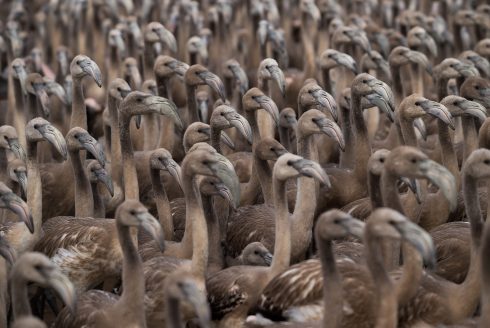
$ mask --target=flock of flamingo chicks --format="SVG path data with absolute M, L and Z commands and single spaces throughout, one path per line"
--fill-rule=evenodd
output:
M 0 327 L 277 327 L 490 327 L 490 223 L 485 219 L 490 213 L 490 117 L 490 4 L 485 0 L 277 0 L 15 0 L 2 2 L 0 10 L 0 300 Z

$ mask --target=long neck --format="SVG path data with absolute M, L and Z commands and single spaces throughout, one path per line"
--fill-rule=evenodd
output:
M 447 96 L 447 87 L 448 79 L 446 79 L 440 78 L 436 80 L 436 87 L 437 91 L 438 101 L 441 101 L 443 98 Z
M 122 164 L 121 144 L 120 133 L 118 107 L 118 100 L 110 95 L 108 101 L 108 107 L 111 125 L 110 134 L 111 132 L 111 174 L 116 183 L 120 186 L 123 186 L 122 167 L 121 162 Z
M 396 174 L 385 168 L 384 168 L 383 172 L 381 176 L 381 186 L 382 194 L 383 206 L 391 208 L 403 214 L 404 212 L 399 196 L 397 188 L 397 182 L 398 178 Z
M 121 297 L 114 306 L 122 309 L 126 314 L 126 318 L 130 317 L 133 322 L 139 322 L 142 328 L 146 326 L 145 319 L 144 305 L 145 287 L 142 262 L 134 242 L 133 237 L 128 226 L 125 226 L 116 221 L 117 230 L 121 248 L 123 253 L 123 259 L 122 282 L 123 291 Z
M 105 218 L 106 212 L 105 208 L 105 204 L 99 192 L 97 182 L 93 182 L 95 183 L 91 183 L 92 194 L 93 198 L 93 209 L 94 207 L 93 213 L 93 217 L 96 218 Z
M 252 173 L 249 181 L 246 186 L 245 190 L 241 196 L 240 206 L 241 206 L 254 204 L 259 192 L 260 192 L 261 184 L 258 177 L 256 173 L 257 169 L 253 163 L 252 165 Z M 247 119 L 250 124 L 253 134 L 253 138 L 252 149 L 253 153 L 260 139 L 260 133 L 255 115 L 255 111 L 247 111 L 246 109 L 245 114 Z
M 208 275 L 218 271 L 222 269 L 224 265 L 221 242 L 220 223 L 218 218 L 215 213 L 213 206 L 213 197 L 209 195 L 203 195 L 202 198 L 203 209 L 205 214 L 208 229 L 209 247 L 209 252 Z
M 124 187 L 125 199 L 134 199 L 139 200 L 139 190 L 138 183 L 137 174 L 134 161 L 132 143 L 130 137 L 130 129 L 131 115 L 121 112 L 119 117 L 120 139 L 122 155 L 123 169 L 123 175 Z
M 403 261 L 403 265 L 402 274 L 401 278 L 397 281 L 396 286 L 397 299 L 399 306 L 406 304 L 414 295 L 418 289 L 420 280 L 421 280 L 423 271 L 422 272 L 423 265 L 421 257 L 417 250 L 411 245 L 406 242 L 402 242 Z
M 350 108 L 344 108 L 340 105 L 341 121 L 341 126 L 345 144 L 346 151 L 340 153 L 340 167 L 345 168 L 351 165 L 355 156 L 354 151 L 355 139 L 352 132 L 352 127 L 350 117 Z
M 385 270 L 381 253 L 380 241 L 372 237 L 368 237 L 366 241 L 367 247 L 367 265 L 370 271 L 373 280 L 376 287 L 377 311 L 376 328 L 389 328 L 396 327 L 397 321 L 397 302 L 395 290 L 387 272 Z
M 189 248 L 190 244 L 192 245 L 192 272 L 199 277 L 204 278 L 208 262 L 209 247 L 208 238 L 208 231 L 205 217 L 202 205 L 201 195 L 197 187 L 193 181 L 193 177 L 184 170 L 183 183 L 186 207 L 186 223 L 184 235 L 181 243 L 184 244 L 184 248 Z
M 150 168 L 150 173 L 153 190 L 153 196 L 157 207 L 158 217 L 161 225 L 163 229 L 165 240 L 173 240 L 174 228 L 170 205 L 165 189 L 161 180 L 160 174 L 160 170 Z
M 330 70 L 328 69 L 323 69 L 321 70 L 322 74 L 323 86 L 324 90 L 333 95 L 333 90 L 332 83 L 330 77 Z
M 275 212 L 275 242 L 273 260 L 269 272 L 269 277 L 272 278 L 284 270 L 290 265 L 291 247 L 291 237 L 289 213 L 287 204 L 286 187 L 286 181 L 273 178 L 273 188 Z
M 486 224 L 485 229 L 484 238 L 482 242 L 481 256 L 482 274 L 482 285 L 481 305 L 482 303 L 480 322 L 480 327 L 487 327 L 490 323 L 490 224 Z
M 320 260 L 322 266 L 323 286 L 324 315 L 323 320 L 323 326 L 335 328 L 340 327 L 343 315 L 343 293 L 340 275 L 336 266 L 334 254 L 332 248 L 332 242 L 329 240 L 320 240 L 318 249 Z
M 75 217 L 93 217 L 94 204 L 92 191 L 89 180 L 84 169 L 80 156 L 79 151 L 77 150 L 70 149 L 69 152 L 70 161 L 72 166 L 75 179 Z
M 395 100 L 395 105 L 397 109 L 399 105 L 403 99 L 403 88 L 400 71 L 400 66 L 396 66 L 390 65 L 390 69 L 392 76 L 393 89 Z
M 381 192 L 380 183 L 381 177 L 370 172 L 368 175 L 368 190 L 371 203 L 371 206 L 372 210 L 383 206 L 382 194 Z
M 415 147 L 417 147 L 417 140 L 415 132 L 413 125 L 413 120 L 400 118 L 400 120 L 399 121 L 405 145 Z
M 468 218 L 471 226 L 471 230 L 473 245 L 477 248 L 479 248 L 482 228 L 483 228 L 483 220 L 481 212 L 480 202 L 477 191 L 478 185 L 478 180 L 474 178 L 468 174 L 464 173 L 463 178 L 463 194 L 466 212 Z
M 448 169 L 456 179 L 457 190 L 461 189 L 461 176 L 459 170 L 457 158 L 454 150 L 452 141 L 447 124 L 438 119 L 438 130 L 439 142 L 441 146 L 441 150 L 443 163 Z
M 313 30 L 308 28 L 308 24 L 304 21 L 306 20 L 303 16 L 301 33 L 304 55 L 305 55 L 304 60 L 304 70 L 303 68 L 304 75 L 304 79 L 310 78 L 315 76 L 315 51 L 311 34 Z
M 353 90 L 352 93 L 351 113 L 353 120 L 356 138 L 355 145 L 356 160 L 356 164 L 354 169 L 354 173 L 358 180 L 364 183 L 367 178 L 367 172 L 366 168 L 369 157 L 371 153 L 371 148 L 367 131 L 365 124 L 363 115 L 361 107 L 361 98 L 359 94 Z
M 166 117 L 160 117 L 160 137 L 158 147 L 164 148 L 172 151 L 174 143 L 174 124 L 170 118 Z M 172 99 L 169 84 L 170 80 L 163 76 L 155 75 L 157 84 L 158 94 L 160 96 L 168 99 Z
M 254 174 L 257 176 L 262 192 L 264 199 L 265 204 L 273 205 L 272 181 L 272 171 L 267 160 L 261 160 L 255 152 L 253 155 L 253 163 L 255 170 Z
M 478 133 L 475 127 L 475 123 L 474 118 L 462 116 L 463 133 L 464 137 L 463 160 L 463 164 L 468 157 L 474 150 L 478 148 Z
M 73 98 L 72 105 L 72 110 L 71 117 L 70 128 L 76 127 L 80 127 L 87 130 L 87 119 L 84 101 L 83 86 L 81 80 L 77 78 L 73 78 L 72 89 Z
M 188 117 L 188 126 L 192 123 L 200 121 L 199 119 L 197 105 L 196 92 L 196 88 L 187 84 L 186 87 L 187 95 Z
M 279 125 L 278 130 L 280 143 L 289 151 L 292 152 L 290 140 L 289 128 L 280 126 Z
M 218 128 L 212 124 L 210 124 L 211 132 L 211 145 L 215 148 L 218 153 L 222 154 L 220 140 L 221 133 L 221 129 Z
M 168 322 L 169 328 L 182 328 L 183 326 L 180 311 L 179 301 L 178 300 L 167 293 L 166 300 L 165 311 Z
M 19 318 L 23 316 L 31 316 L 31 308 L 28 297 L 27 282 L 23 279 L 21 275 L 17 274 L 18 275 L 12 275 L 12 307 L 14 319 Z
M 27 172 L 28 177 L 27 182 L 27 204 L 30 210 L 33 219 L 34 225 L 34 233 L 37 237 L 36 240 L 41 236 L 42 218 L 42 186 L 41 175 L 38 164 L 37 159 L 37 143 L 35 142 L 28 141 L 28 149 Z

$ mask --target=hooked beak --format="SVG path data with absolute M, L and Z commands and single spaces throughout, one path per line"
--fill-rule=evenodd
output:
M 143 229 L 150 234 L 157 243 L 161 252 L 165 251 L 165 244 L 163 231 L 161 226 L 157 219 L 148 212 L 143 212 L 136 215 Z
M 231 125 L 237 129 L 243 137 L 245 137 L 249 144 L 252 144 L 252 130 L 250 125 L 248 121 L 241 115 L 235 112 L 230 112 L 232 113 L 228 113 L 225 117 L 229 121 Z
M 27 95 L 27 92 L 25 82 L 27 77 L 27 73 L 24 67 L 16 67 L 12 68 L 14 69 L 19 80 L 23 95 Z
M 36 95 L 39 100 L 44 113 L 45 117 L 49 117 L 50 113 L 49 103 L 50 105 L 49 97 L 44 86 L 39 86 L 41 85 L 34 84 L 33 87 Z
M 61 102 L 65 105 L 69 104 L 69 102 L 67 94 L 62 86 L 56 82 L 52 81 L 47 81 L 48 89 L 49 93 L 56 96 Z
M 314 1 L 307 1 L 309 2 L 305 3 L 306 7 L 302 9 L 304 10 L 304 12 L 310 16 L 313 21 L 318 22 L 320 19 L 320 11 Z
M 446 124 L 452 129 L 454 130 L 455 128 L 454 121 L 448 109 L 443 105 L 437 102 L 436 102 L 428 100 L 421 102 L 421 104 L 420 105 L 425 112 L 439 119 Z
M 223 184 L 227 187 L 231 194 L 231 198 L 233 201 L 232 207 L 236 208 L 239 206 L 240 198 L 240 183 L 233 166 L 231 162 L 227 158 L 220 154 L 216 152 L 217 161 L 210 164 L 210 169 L 214 172 L 216 177 L 221 180 Z
M 258 96 L 254 97 L 254 99 L 265 111 L 271 115 L 273 119 L 276 124 L 276 127 L 279 123 L 279 112 L 277 106 L 274 101 L 270 98 L 264 95 L 260 95 L 262 96 Z
M 131 0 L 118 0 L 117 2 L 123 6 L 124 10 L 125 10 L 127 15 L 129 15 L 133 12 L 134 6 L 133 1 Z
M 180 77 L 181 77 L 182 79 L 186 72 L 189 67 L 189 65 L 183 62 L 176 60 L 173 61 L 168 64 L 168 65 L 172 70 L 174 72 Z
M 298 122 L 295 116 L 294 116 L 289 115 L 285 117 L 285 119 L 291 129 L 296 130 L 296 128 L 298 124 Z
M 183 183 L 181 167 L 172 159 L 168 159 L 168 160 L 166 164 L 167 170 L 172 177 L 177 181 L 181 189 L 183 189 Z
M 257 31 L 257 35 L 261 46 L 264 46 L 267 40 L 269 27 L 269 24 L 267 20 L 261 20 L 259 23 Z
M 486 107 L 490 107 L 490 88 L 488 87 L 481 87 L 479 91 L 480 96 L 477 100 L 484 106 Z
M 437 46 L 434 39 L 429 35 L 427 34 L 425 38 L 424 39 L 426 48 L 427 48 L 432 57 L 437 57 L 438 53 Z
M 383 112 L 387 113 L 389 117 L 394 118 L 395 107 L 394 104 L 394 96 L 390 87 L 385 83 L 377 79 L 373 79 L 367 84 L 372 88 L 373 92 L 380 97 L 375 96 L 371 96 L 367 95 L 366 98 L 372 103 L 379 107 Z
M 406 241 L 412 245 L 421 254 L 424 264 L 430 269 L 435 268 L 436 262 L 435 246 L 431 237 L 430 234 L 416 224 L 408 220 L 404 220 L 403 222 L 398 222 L 394 225 L 395 227 Z M 400 215 L 402 214 L 396 213 Z
M 337 105 L 334 98 L 327 92 L 324 90 L 320 88 L 313 90 L 310 93 L 317 102 L 322 108 L 324 108 L 328 109 L 334 120 L 337 121 L 338 119 Z
M 431 160 L 427 159 L 419 162 L 419 168 L 424 176 L 438 187 L 448 201 L 450 206 L 450 210 L 453 211 L 457 208 L 457 198 L 456 183 L 453 175 L 443 166 Z
M 328 188 L 330 188 L 331 184 L 328 176 L 322 168 L 317 162 L 305 159 L 301 159 L 293 162 L 292 165 L 300 174 L 306 177 L 315 178 L 323 184 Z
M 99 143 L 89 134 L 87 133 L 83 133 L 78 139 L 80 145 L 94 156 L 100 164 L 101 166 L 105 166 L 105 161 L 106 161 L 103 149 Z
M 135 88 L 138 88 L 138 86 L 141 86 L 142 82 L 142 78 L 139 70 L 137 66 L 135 65 L 130 65 L 128 72 L 127 72 L 130 79 L 134 84 Z
M 225 88 L 224 87 L 223 83 L 219 77 L 213 73 L 209 72 L 210 71 L 207 71 L 199 73 L 199 76 L 204 83 L 206 84 L 217 93 L 220 98 L 224 101 L 226 100 Z
M 9 145 L 10 150 L 14 153 L 17 158 L 21 160 L 25 163 L 27 159 L 26 153 L 25 152 L 23 148 L 20 144 L 18 138 L 9 138 L 7 141 Z
M 27 205 L 21 198 L 11 191 L 3 193 L 0 197 L 1 204 L 6 208 L 18 215 L 21 220 L 25 223 L 31 234 L 34 232 L 34 228 L 33 219 L 30 213 L 29 209 Z
M 370 104 L 377 107 L 387 115 L 391 122 L 395 122 L 395 113 L 393 105 L 391 102 L 379 94 L 375 93 L 371 94 L 369 94 L 364 97 Z
M 215 186 L 219 195 L 223 198 L 227 200 L 231 206 L 235 209 L 236 203 L 233 198 L 233 196 L 231 190 L 222 183 L 217 183 L 219 184 L 215 184 Z
M 269 266 L 272 264 L 273 256 L 270 252 L 268 252 L 264 254 L 263 257 L 264 262 Z
M 14 249 L 10 246 L 5 238 L 0 238 L 0 256 L 1 256 L 12 266 L 15 261 L 16 257 L 16 253 Z
M 459 62 L 459 63 L 453 67 L 459 73 L 464 77 L 477 76 L 479 76 L 479 73 L 476 67 L 472 64 L 467 63 L 460 61 Z
M 89 59 L 85 59 L 80 62 L 79 65 L 85 73 L 91 76 L 99 87 L 102 87 L 102 78 L 100 69 L 98 66 L 93 60 Z
M 358 69 L 356 61 L 350 56 L 344 53 L 337 53 L 333 58 L 338 64 L 343 66 L 345 67 L 351 71 L 356 75 L 358 74 Z
M 44 139 L 46 139 L 60 154 L 66 161 L 67 157 L 67 146 L 64 138 L 60 131 L 50 124 L 45 124 L 38 127 L 38 131 L 40 132 Z
M 354 218 L 349 215 L 349 219 L 345 220 L 341 220 L 341 223 L 348 232 L 349 234 L 362 240 L 364 232 L 365 224 L 364 222 L 358 219 Z
M 334 139 L 338 144 L 341 150 L 344 151 L 345 149 L 345 143 L 342 132 L 339 126 L 334 122 L 326 118 L 320 118 L 314 120 L 315 124 L 320 128 L 320 130 L 328 136 Z
M 206 99 L 198 99 L 197 101 L 198 105 L 198 109 L 200 116 L 202 122 L 207 123 L 208 123 L 209 111 L 208 100 Z
M 221 131 L 220 137 L 220 141 L 227 145 L 227 146 L 233 150 L 235 149 L 235 146 L 231 138 L 225 133 L 227 132 Z
M 484 122 L 486 120 L 487 116 L 486 108 L 479 103 L 474 101 L 465 100 L 460 106 L 462 107 L 465 113 L 473 116 L 479 119 L 480 122 Z
M 285 78 L 283 72 L 279 67 L 275 65 L 271 65 L 268 69 L 271 75 L 273 80 L 275 80 L 280 90 L 282 95 L 285 96 L 285 91 L 286 87 L 285 82 Z
M 378 66 L 385 75 L 390 81 L 392 78 L 390 67 L 388 61 L 385 60 L 381 58 L 378 62 Z
M 110 192 L 111 196 L 114 196 L 114 189 L 113 182 L 110 175 L 108 173 L 104 168 L 100 168 L 94 171 L 95 175 L 98 181 L 102 182 L 106 187 L 109 192 Z
M 432 72 L 432 69 L 429 61 L 425 54 L 421 52 L 412 50 L 406 54 L 406 57 L 413 63 L 419 64 L 420 65 L 426 69 L 429 74 Z
M 349 36 L 353 42 L 357 44 L 366 52 L 370 52 L 371 50 L 371 46 L 369 41 L 367 37 L 364 32 L 357 30 L 352 33 L 349 34 Z
M 64 275 L 58 268 L 51 271 L 48 283 L 49 287 L 55 290 L 61 298 L 67 307 L 68 306 L 72 313 L 74 313 L 76 305 L 76 292 L 74 287 L 69 278 Z
M 478 69 L 484 73 L 484 76 L 490 76 L 490 63 L 487 59 L 480 56 L 471 56 L 466 58 L 471 61 L 474 65 Z
M 416 197 L 417 203 L 420 204 L 421 204 L 422 200 L 422 192 L 420 186 L 420 185 L 416 179 L 410 179 L 406 177 L 400 177 L 401 181 L 407 185 L 408 187 Z
M 64 76 L 67 74 L 68 70 L 68 59 L 66 51 L 59 51 L 57 54 L 57 58 L 58 62 L 62 76 Z
M 20 183 L 22 193 L 25 197 L 26 199 L 27 195 L 27 175 L 25 171 L 16 171 L 15 174 L 17 178 L 19 185 Z
M 174 53 L 177 51 L 177 43 L 174 35 L 170 31 L 165 28 L 162 28 L 158 29 L 157 34 L 159 38 L 159 40 L 163 43 Z
M 414 126 L 420 134 L 423 139 L 423 140 L 427 140 L 427 130 L 424 122 L 422 118 L 419 117 L 414 120 L 413 123 Z
M 238 65 L 235 65 L 229 68 L 235 78 L 236 82 L 239 87 L 240 93 L 243 96 L 249 88 L 249 83 L 248 78 L 245 72 L 242 67 Z
M 167 116 L 171 118 L 176 126 L 181 129 L 183 128 L 183 124 L 181 119 L 178 113 L 178 110 L 175 104 L 171 101 L 165 98 L 157 96 L 151 96 L 149 108 L 159 114 Z

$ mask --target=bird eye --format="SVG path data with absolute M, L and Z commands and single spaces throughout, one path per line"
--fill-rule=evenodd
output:
M 135 210 L 131 210 L 130 213 L 132 215 L 136 215 L 136 211 Z
M 256 249 L 254 252 L 255 255 L 258 255 L 259 253 Z
M 222 116 L 226 115 L 222 112 L 219 114 Z
M 37 125 L 36 123 L 33 127 L 36 129 L 40 128 L 39 127 L 38 123 Z
M 490 165 L 490 160 L 489 159 L 485 159 L 487 160 L 484 160 L 484 164 L 489 165 Z
M 334 224 L 340 224 L 341 222 L 341 220 L 339 219 L 334 219 L 333 223 L 334 221 Z
M 385 161 L 385 159 L 384 158 L 380 158 L 379 162 L 380 161 L 382 163 L 386 162 Z
M 417 159 L 416 158 L 412 158 L 411 161 L 411 162 L 415 164 L 416 162 L 417 164 Z
M 136 98 L 137 102 L 142 102 L 142 98 L 137 98 L 137 100 Z
M 363 81 L 361 82 L 366 84 L 368 81 L 366 80 L 361 80 Z
M 416 107 L 417 106 L 420 106 L 420 102 L 416 101 L 418 102 L 415 102 Z
M 475 87 L 476 90 L 479 90 L 480 88 L 477 84 Z
M 40 264 L 38 264 L 34 266 L 35 270 L 40 271 L 42 271 L 42 267 L 43 268 Z
M 4 139 L 8 141 L 8 137 L 6 136 L 4 136 Z
M 206 160 L 205 160 L 203 161 L 202 162 L 203 165 L 207 165 L 210 163 Z
M 293 164 L 293 162 L 292 161 L 288 161 L 287 164 L 288 166 L 292 166 Z

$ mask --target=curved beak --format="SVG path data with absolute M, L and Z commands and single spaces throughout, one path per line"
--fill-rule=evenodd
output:
M 183 62 L 176 60 L 172 61 L 167 65 L 169 66 L 175 74 L 176 73 L 179 77 L 183 78 L 183 77 L 188 69 L 189 67 L 189 65 Z
M 446 124 L 452 129 L 454 130 L 455 128 L 454 121 L 448 109 L 443 105 L 437 102 L 427 100 L 422 102 L 421 101 L 420 107 L 427 113 L 439 119 Z
M 100 69 L 97 64 L 93 60 L 89 59 L 85 59 L 79 63 L 80 66 L 85 73 L 90 75 L 94 80 L 99 87 L 102 87 L 102 78 Z
M 422 203 L 422 192 L 420 186 L 420 185 L 416 179 L 410 179 L 406 177 L 400 177 L 401 181 L 407 185 L 408 187 L 416 197 L 417 203 L 420 204 Z
M 27 195 L 27 175 L 26 171 L 16 171 L 15 174 L 17 178 L 19 184 L 21 188 L 22 193 L 25 197 L 26 199 Z
M 427 49 L 431 55 L 433 57 L 437 57 L 438 53 L 437 46 L 435 40 L 428 34 L 426 34 L 424 38 L 424 43 Z
M 448 201 L 450 206 L 450 210 L 453 211 L 457 208 L 457 195 L 456 184 L 454 176 L 443 166 L 431 160 L 427 159 L 426 160 L 419 162 L 419 168 L 424 176 L 438 187 Z
M 397 222 L 394 226 L 399 232 L 402 236 L 404 240 L 411 244 L 421 255 L 425 266 L 426 266 L 430 269 L 434 269 L 436 264 L 436 258 L 435 247 L 432 239 L 430 234 L 416 224 L 408 220 L 404 220 L 401 222 Z
M 266 263 L 268 267 L 269 266 L 271 265 L 273 260 L 273 256 L 270 252 L 266 252 L 263 256 L 263 259 L 265 263 Z
M 337 142 L 339 146 L 342 151 L 345 151 L 345 143 L 342 132 L 339 126 L 334 122 L 326 118 L 321 118 L 314 121 L 316 125 L 320 128 L 320 130 L 328 136 L 332 138 Z
M 9 145 L 10 150 L 13 152 L 16 157 L 26 163 L 27 157 L 27 156 L 23 148 L 19 142 L 18 138 L 9 138 L 7 141 Z
M 351 56 L 344 53 L 337 53 L 334 57 L 333 59 L 340 65 L 341 65 L 345 67 L 351 71 L 356 75 L 359 73 L 358 70 L 357 64 L 356 62 Z
M 41 134 L 60 154 L 66 161 L 68 152 L 67 151 L 67 147 L 66 142 L 63 136 L 60 131 L 50 124 L 44 124 L 37 129 Z
M 68 64 L 69 66 L 67 52 L 65 51 L 59 51 L 57 54 L 57 59 L 60 69 L 62 76 L 66 76 L 68 71 Z
M 461 106 L 466 114 L 473 116 L 479 119 L 480 123 L 485 121 L 487 117 L 487 113 L 486 108 L 477 102 L 473 101 L 466 100 L 459 106 Z
M 317 102 L 320 107 L 328 109 L 328 110 L 332 116 L 332 118 L 336 121 L 338 120 L 338 116 L 337 105 L 334 98 L 327 92 L 321 88 L 317 88 L 317 89 L 311 91 L 310 93 Z
M 207 65 L 209 57 L 207 46 L 207 42 L 202 37 L 201 41 L 202 40 L 199 44 L 198 49 L 198 53 L 204 63 Z
M 235 149 L 235 146 L 232 140 L 225 131 L 221 131 L 220 137 L 220 141 L 227 145 L 227 146 L 233 150 Z
M 301 175 L 312 178 L 316 179 L 328 188 L 330 188 L 331 184 L 328 176 L 321 166 L 317 162 L 305 159 L 301 159 L 293 162 L 292 165 Z
M 27 95 L 27 92 L 25 83 L 27 76 L 27 72 L 25 68 L 23 67 L 13 67 L 19 80 L 22 91 L 24 95 Z
M 262 96 L 255 96 L 254 99 L 261 107 L 263 109 L 271 115 L 273 119 L 276 124 L 276 126 L 279 125 L 279 112 L 277 106 L 274 101 L 270 98 L 264 95 L 260 95 Z
M 175 125 L 181 129 L 183 128 L 183 123 L 178 113 L 178 110 L 175 104 L 171 101 L 165 98 L 157 96 L 150 96 L 150 104 L 149 108 L 159 114 L 164 115 L 169 117 L 173 120 Z
M 94 172 L 98 181 L 102 182 L 110 193 L 112 197 L 113 195 L 114 197 L 114 189 L 113 182 L 110 175 L 108 173 L 104 168 L 99 168 Z
M 50 272 L 48 283 L 49 287 L 55 290 L 65 304 L 74 314 L 75 311 L 77 298 L 76 300 L 76 292 L 74 287 L 70 280 L 56 267 L 55 269 Z
M 257 34 L 259 41 L 260 45 L 263 46 L 264 46 L 267 40 L 269 27 L 269 24 L 267 20 L 261 20 L 258 25 Z
M 227 158 L 217 152 L 215 155 L 218 161 L 210 164 L 210 167 L 213 172 L 215 172 L 215 176 L 228 188 L 231 193 L 231 199 L 233 200 L 234 204 L 231 205 L 235 208 L 239 207 L 240 197 L 240 183 L 233 166 L 231 162 Z
M 341 220 L 342 225 L 345 227 L 349 234 L 362 240 L 364 232 L 365 224 L 364 222 L 358 219 L 351 217 L 349 219 L 345 220 Z
M 64 105 L 68 105 L 68 100 L 67 95 L 64 88 L 59 84 L 57 82 L 51 81 L 46 81 L 47 86 L 49 95 L 55 95 Z
M 230 122 L 230 124 L 238 130 L 243 137 L 245 137 L 249 144 L 252 144 L 252 130 L 248 120 L 241 115 L 235 112 L 230 112 L 225 115 L 226 119 Z
M 367 99 L 377 106 L 384 112 L 388 114 L 392 118 L 394 118 L 395 107 L 394 104 L 394 96 L 392 91 L 390 87 L 385 83 L 379 80 L 375 79 L 369 82 L 368 85 L 372 88 L 373 92 L 377 94 L 381 98 L 376 97 L 372 97 L 366 96 Z
M 73 83 L 72 79 L 70 75 L 67 75 L 64 82 L 64 87 L 66 94 L 66 100 L 68 105 L 71 105 L 72 103 L 72 83 Z
M 459 63 L 452 68 L 456 69 L 463 77 L 478 76 L 479 76 L 479 73 L 477 68 L 472 64 L 467 63 L 460 61 L 459 62 Z
M 432 69 L 429 61 L 426 55 L 421 52 L 412 50 L 406 54 L 407 59 L 408 59 L 413 63 L 419 64 L 423 67 L 430 73 L 432 72 Z
M 138 46 L 140 49 L 144 47 L 142 34 L 141 29 L 136 20 L 132 20 L 129 24 L 128 28 L 130 33 Z
M 321 16 L 319 8 L 317 6 L 314 1 L 309 1 L 305 3 L 305 8 L 303 8 L 303 11 L 310 16 L 313 21 L 317 22 L 320 20 L 320 16 Z
M 49 97 L 44 86 L 37 84 L 33 84 L 33 87 L 36 95 L 40 102 L 45 117 L 49 117 L 50 113 L 50 109 L 49 106 L 50 104 Z
M 490 107 L 490 87 L 481 87 L 479 91 L 479 93 L 480 97 L 477 99 L 483 106 L 487 108 Z
M 238 86 L 239 86 L 240 94 L 243 96 L 249 88 L 249 83 L 248 78 L 245 72 L 242 67 L 238 65 L 235 65 L 229 68 L 235 78 L 235 80 Z
M 390 67 L 388 61 L 387 61 L 382 58 L 380 58 L 380 59 L 376 61 L 378 66 L 380 69 L 385 75 L 387 77 L 391 80 L 392 78 Z
M 359 45 L 365 52 L 369 52 L 372 50 L 371 47 L 370 43 L 367 37 L 364 32 L 359 30 L 355 30 L 354 32 L 350 33 L 349 32 L 349 36 L 354 43 Z
M 423 140 L 427 140 L 427 130 L 424 122 L 422 118 L 419 117 L 414 120 L 413 123 L 414 126 L 420 134 Z
M 387 115 L 391 122 L 395 122 L 395 113 L 394 108 L 390 102 L 385 98 L 377 93 L 372 93 L 374 94 L 369 94 L 364 97 L 372 106 L 376 106 L 377 107 L 383 112 Z
M 34 233 L 34 228 L 33 219 L 27 205 L 21 198 L 11 191 L 0 194 L 0 204 L 4 207 L 10 210 L 16 214 L 24 222 L 31 233 Z
M 172 32 L 171 32 L 165 28 L 162 28 L 158 29 L 157 34 L 159 38 L 160 41 L 164 44 L 174 53 L 177 51 L 177 43 L 175 37 Z
M 142 78 L 139 70 L 137 66 L 135 65 L 130 65 L 130 66 L 128 69 L 127 73 L 129 77 L 131 82 L 133 82 L 129 84 L 135 87 L 133 88 L 139 88 L 140 85 L 141 87 L 142 82 Z
M 16 257 L 16 253 L 14 249 L 10 246 L 5 238 L 0 238 L 0 256 L 1 256 L 12 266 L 15 261 Z
M 209 107 L 208 100 L 207 98 L 205 99 L 197 99 L 198 107 L 198 111 L 200 115 L 201 121 L 205 123 L 208 123 L 209 111 Z
M 183 189 L 183 181 L 181 168 L 178 163 L 174 160 L 170 158 L 167 160 L 166 165 L 167 170 L 172 177 L 177 181 L 181 189 Z
M 199 72 L 199 76 L 204 83 L 206 84 L 217 93 L 220 98 L 224 101 L 226 100 L 226 95 L 224 85 L 220 78 L 215 74 L 210 72 L 211 71 L 205 71 L 200 73 Z
M 127 15 L 129 15 L 133 12 L 134 6 L 133 1 L 131 0 L 118 0 L 117 2 L 121 5 L 123 6 L 124 10 L 125 10 Z
M 285 119 L 291 129 L 296 130 L 296 128 L 298 124 L 297 118 L 294 116 L 289 115 L 285 117 Z
M 279 67 L 280 66 L 272 65 L 268 68 L 273 80 L 275 80 L 280 90 L 282 95 L 285 96 L 286 87 L 285 82 L 285 78 L 283 72 Z
M 231 206 L 235 209 L 236 203 L 233 198 L 232 192 L 231 191 L 226 185 L 222 183 L 217 183 L 219 184 L 215 184 L 215 189 L 216 187 L 217 192 L 220 196 L 228 201 Z
M 163 231 L 161 226 L 158 220 L 148 212 L 142 212 L 142 213 L 135 214 L 139 221 L 141 226 L 144 230 L 150 234 L 157 243 L 161 252 L 163 253 L 165 249 L 165 243 Z
M 471 56 L 466 58 L 471 61 L 478 70 L 482 71 L 484 76 L 490 76 L 490 64 L 488 60 L 487 59 L 480 56 Z
M 82 134 L 78 139 L 79 142 L 81 146 L 93 155 L 101 165 L 101 166 L 105 166 L 105 161 L 106 161 L 103 149 L 101 145 L 87 132 L 87 133 Z

